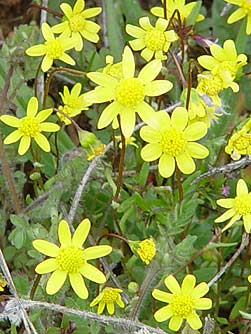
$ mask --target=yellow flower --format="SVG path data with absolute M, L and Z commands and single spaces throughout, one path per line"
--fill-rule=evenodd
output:
M 225 199 L 221 199 L 217 200 L 217 204 L 222 207 L 229 209 L 214 221 L 217 223 L 223 222 L 231 218 L 230 222 L 221 230 L 224 231 L 233 225 L 237 221 L 241 219 L 243 220 L 245 230 L 247 233 L 251 233 L 251 193 L 247 191 L 249 190 L 244 180 L 240 179 L 237 184 L 236 192 L 237 196 L 234 198 Z
M 124 308 L 124 304 L 121 298 L 120 292 L 121 294 L 122 290 L 121 289 L 109 287 L 105 287 L 101 293 L 91 302 L 90 307 L 92 307 L 98 304 L 98 308 L 97 312 L 98 314 L 102 314 L 105 308 L 106 307 L 109 314 L 113 316 L 115 309 L 114 304 L 116 303 L 119 307 Z
M 171 120 L 168 114 L 163 111 L 156 112 L 149 125 L 142 127 L 140 133 L 141 138 L 149 143 L 141 151 L 141 156 L 144 161 L 152 161 L 159 159 L 158 169 L 161 176 L 167 178 L 175 172 L 175 163 L 181 172 L 185 174 L 192 174 L 195 170 L 195 164 L 192 158 L 201 159 L 207 157 L 209 153 L 207 148 L 198 143 L 194 142 L 205 136 L 207 132 L 207 126 L 201 122 L 197 122 L 191 125 L 188 125 L 188 113 L 186 109 L 182 107 L 178 107 L 172 112 Z
M 5 286 L 6 288 L 7 283 L 3 275 L 1 273 L 0 275 L 0 292 L 4 291 Z
M 204 95 L 208 96 L 216 106 L 220 106 L 221 102 L 220 98 L 218 94 L 224 89 L 226 85 L 224 84 L 223 80 L 220 76 L 216 75 L 211 74 L 213 73 L 207 72 L 203 72 L 203 73 L 198 75 L 197 77 L 198 81 L 198 84 L 196 89 L 199 94 L 203 96 Z
M 251 131 L 250 133 L 251 127 L 251 119 L 249 119 L 244 125 L 241 129 L 233 133 L 229 140 L 227 145 L 225 148 L 225 152 L 230 155 L 233 160 L 239 160 L 241 157 L 241 155 L 250 155 L 251 153 Z
M 169 293 L 156 289 L 153 290 L 152 294 L 154 298 L 160 301 L 168 303 L 169 305 L 163 307 L 155 312 L 154 316 L 157 322 L 162 322 L 170 318 L 169 324 L 169 328 L 174 331 L 178 331 L 182 324 L 183 320 L 186 320 L 192 329 L 196 330 L 202 327 L 202 323 L 199 317 L 196 312 L 196 310 L 207 310 L 212 307 L 212 303 L 211 299 L 207 298 L 202 298 L 209 290 L 208 286 L 204 281 L 196 286 L 196 279 L 194 275 L 186 275 L 182 283 L 181 288 L 174 276 L 170 275 L 165 278 L 164 283 L 171 293 Z
M 246 33 L 247 35 L 251 34 L 251 5 L 250 0 L 223 0 L 225 1 L 232 4 L 239 6 L 241 8 L 239 8 L 231 14 L 227 21 L 228 24 L 231 24 L 239 20 L 240 20 L 246 16 L 247 16 Z
M 122 70 L 122 62 L 116 63 L 113 62 L 114 60 L 112 56 L 111 55 L 107 55 L 106 58 L 106 64 L 108 64 L 104 67 L 102 72 L 105 74 L 109 75 L 117 79 L 122 79 L 123 75 Z
M 186 19 L 188 18 L 192 11 L 194 6 L 196 5 L 196 2 L 190 2 L 189 4 L 185 4 L 185 0 L 166 0 L 166 11 L 167 19 L 171 18 L 175 10 L 179 11 L 182 23 L 184 24 Z M 152 14 L 158 17 L 164 18 L 164 8 L 158 7 L 153 7 L 151 10 Z M 196 21 L 198 22 L 203 20 L 204 16 L 200 14 L 198 14 Z M 162 4 L 164 3 L 164 0 L 161 0 Z M 177 19 L 177 15 L 175 15 L 176 20 Z
M 142 241 L 136 241 L 128 240 L 128 244 L 130 247 L 133 253 L 139 257 L 144 263 L 148 265 L 152 260 L 156 254 L 156 246 L 154 240 L 151 238 L 149 238 Z
M 141 55 L 146 61 L 150 61 L 153 57 L 157 59 L 164 60 L 168 58 L 163 54 L 167 52 L 172 42 L 177 40 L 179 38 L 173 30 L 167 31 L 168 21 L 164 19 L 159 18 L 156 23 L 154 28 L 150 22 L 149 17 L 143 17 L 139 19 L 139 23 L 142 28 L 128 24 L 126 26 L 126 32 L 137 39 L 128 42 L 133 50 L 137 51 L 142 50 Z
M 51 67 L 55 59 L 58 59 L 66 63 L 71 65 L 75 65 L 74 59 L 64 52 L 74 47 L 74 40 L 66 36 L 66 34 L 61 34 L 59 37 L 55 38 L 51 27 L 46 23 L 42 23 L 42 32 L 43 36 L 46 41 L 42 44 L 36 45 L 31 47 L 26 50 L 26 54 L 30 56 L 45 56 L 42 62 L 41 68 L 44 72 L 48 71 Z
M 136 118 L 136 113 L 138 113 L 142 120 L 146 122 L 153 117 L 154 111 L 152 107 L 144 101 L 145 96 L 158 96 L 170 91 L 173 85 L 169 80 L 154 80 L 161 71 L 162 65 L 160 60 L 154 60 L 150 62 L 142 68 L 138 76 L 139 77 L 134 77 L 135 69 L 135 63 L 133 54 L 130 48 L 126 46 L 123 53 L 122 60 L 122 69 L 123 75 L 121 81 L 109 75 L 98 72 L 92 72 L 87 75 L 92 81 L 100 86 L 87 93 L 88 100 L 92 103 L 101 103 L 109 101 L 113 101 L 103 111 L 99 119 L 97 127 L 100 129 L 104 128 L 114 121 L 113 127 L 117 127 L 116 121 L 119 114 L 120 118 L 122 131 L 125 137 L 130 137 L 132 134 L 134 129 Z
M 4 144 L 11 144 L 21 139 L 18 150 L 18 154 L 21 155 L 25 154 L 29 148 L 31 143 L 31 139 L 33 138 L 40 148 L 46 152 L 50 152 L 50 145 L 47 139 L 41 132 L 56 132 L 61 128 L 56 124 L 48 122 L 44 122 L 51 114 L 54 110 L 52 108 L 44 110 L 38 112 L 38 101 L 36 97 L 32 97 L 29 101 L 27 107 L 27 114 L 24 118 L 19 119 L 14 116 L 4 115 L 0 117 L 1 121 L 6 124 L 17 129 L 7 136 L 4 141 Z
M 63 32 L 72 37 L 75 41 L 75 47 L 76 51 L 81 51 L 83 47 L 83 38 L 92 42 L 97 43 L 99 39 L 98 33 L 100 29 L 100 26 L 94 22 L 87 20 L 101 13 L 102 9 L 101 7 L 90 8 L 84 10 L 85 6 L 85 0 L 77 0 L 73 8 L 67 3 L 61 3 L 60 7 L 65 16 L 63 18 L 63 22 L 53 26 L 52 31 L 55 33 L 61 33 Z
M 230 82 L 235 79 L 238 72 L 241 68 L 247 64 L 247 57 L 243 54 L 237 55 L 235 44 L 233 40 L 226 40 L 221 48 L 218 44 L 212 44 L 210 47 L 210 51 L 213 56 L 205 55 L 201 56 L 197 59 L 200 65 L 206 69 L 212 72 L 213 75 L 222 77 L 223 81 Z M 240 89 L 236 83 L 231 83 L 230 87 L 232 88 L 235 93 Z
M 51 257 L 51 258 L 45 260 L 36 266 L 35 271 L 40 275 L 53 272 L 52 273 L 46 285 L 46 292 L 50 295 L 57 293 L 63 285 L 68 275 L 69 277 L 70 283 L 73 289 L 78 296 L 83 299 L 88 299 L 88 292 L 83 277 L 99 284 L 102 284 L 106 282 L 106 277 L 102 272 L 92 265 L 87 262 L 87 261 L 99 258 L 107 255 L 111 253 L 112 249 L 109 245 L 102 245 L 85 248 L 82 246 L 86 239 L 90 230 L 91 225 L 89 219 L 84 219 L 78 226 L 72 238 L 68 224 L 65 220 L 61 220 L 58 227 L 58 235 L 61 246 L 60 247 L 45 240 L 37 240 L 33 241 L 33 247 L 44 255 Z
M 76 83 L 78 84 L 75 84 L 70 93 L 67 86 L 64 86 L 64 91 L 63 93 L 59 93 L 61 97 L 64 104 L 64 106 L 59 106 L 58 109 L 70 117 L 73 117 L 81 113 L 82 110 L 87 110 L 90 105 L 85 99 L 85 94 L 80 94 L 82 87 L 81 83 Z M 60 119 L 62 121 L 67 125 L 71 123 L 71 120 L 66 117 L 61 113 L 57 113 L 57 115 Z

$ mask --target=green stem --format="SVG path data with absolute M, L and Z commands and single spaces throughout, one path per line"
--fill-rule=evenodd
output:
M 181 180 L 181 176 L 180 171 L 176 165 L 176 176 L 178 188 L 179 196 L 179 203 L 181 203 L 183 199 L 183 188 Z
M 35 293 L 36 291 L 41 278 L 41 275 L 37 274 L 32 286 L 30 293 L 30 299 L 33 300 L 35 295 Z

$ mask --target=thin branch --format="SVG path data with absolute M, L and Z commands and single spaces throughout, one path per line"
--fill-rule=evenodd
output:
M 221 277 L 229 268 L 233 263 L 239 256 L 243 250 L 248 244 L 249 240 L 249 236 L 246 232 L 242 235 L 242 239 L 240 247 L 237 250 L 234 254 L 222 269 L 208 282 L 208 286 L 210 287 L 216 283 Z
M 228 164 L 218 167 L 210 168 L 209 171 L 206 172 L 196 178 L 192 181 L 192 184 L 196 184 L 198 182 L 203 178 L 212 176 L 216 174 L 225 173 L 229 173 L 235 170 L 240 169 L 250 164 L 251 162 L 251 156 L 247 156 L 237 161 L 232 162 Z
M 82 319 L 86 319 L 94 321 L 98 321 L 100 323 L 114 325 L 112 326 L 123 328 L 128 330 L 128 333 L 135 333 L 139 330 L 142 329 L 146 331 L 146 333 L 159 334 L 165 334 L 167 333 L 157 328 L 154 328 L 143 324 L 143 323 L 134 321 L 127 319 L 122 318 L 118 318 L 110 316 L 98 315 L 98 314 L 86 311 L 82 311 L 67 307 L 56 304 L 30 300 L 20 299 L 25 309 L 43 308 L 51 311 L 66 314 L 72 314 L 81 317 Z

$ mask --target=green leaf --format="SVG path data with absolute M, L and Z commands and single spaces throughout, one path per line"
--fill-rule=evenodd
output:
M 229 318 L 229 320 L 233 320 L 239 316 L 239 313 L 242 308 L 243 310 L 245 306 L 245 302 L 246 298 L 245 296 L 242 296 L 235 304 L 231 311 Z
M 187 18 L 186 20 L 186 24 L 187 26 L 192 25 L 194 25 L 196 22 L 196 20 L 200 11 L 202 3 L 202 1 L 196 1 L 191 12 Z
M 237 36 L 235 41 L 236 49 L 238 54 L 241 53 L 245 52 L 246 47 L 247 43 L 246 25 L 246 20 L 242 20 L 242 22 L 240 28 L 239 28 Z

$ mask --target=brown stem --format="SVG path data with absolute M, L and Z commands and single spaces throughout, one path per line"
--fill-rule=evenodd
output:
M 168 51 L 170 54 L 175 64 L 178 71 L 179 77 L 181 81 L 183 87 L 184 88 L 182 89 L 187 88 L 188 85 L 184 76 L 183 71 L 178 61 L 173 52 L 169 49 L 169 51 Z
M 47 7 L 32 3 L 28 6 L 31 7 L 38 8 L 38 9 L 47 11 L 49 13 L 55 16 L 59 17 L 63 17 L 63 14 L 56 11 Z
M 103 238 L 107 238 L 112 237 L 117 238 L 123 241 L 128 244 L 128 240 L 122 236 L 114 233 L 108 233 L 103 235 L 98 239 L 97 244 L 98 246 L 100 242 Z
M 167 19 L 167 0 L 165 0 L 163 1 L 164 15 L 164 19 Z

